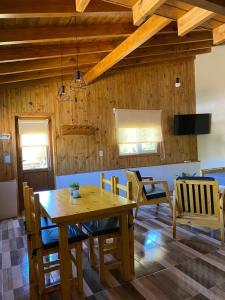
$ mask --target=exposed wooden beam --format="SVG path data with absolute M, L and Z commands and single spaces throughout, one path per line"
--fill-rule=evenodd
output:
M 121 37 L 125 37 L 131 34 L 135 30 L 132 24 L 118 24 L 111 24 L 85 25 L 77 25 L 77 31 L 75 26 L 58 26 L 39 27 L 8 29 L 0 29 L 0 45 L 4 45 L 23 44 L 28 43 L 57 41 L 70 40 L 74 40 L 77 32 L 77 40 L 84 40 L 96 38 L 101 38 L 108 37 L 106 38 Z
M 75 43 L 63 44 L 63 53 L 59 44 L 36 46 L 31 45 L 31 46 L 13 48 L 4 46 L 0 47 L 0 63 L 12 62 L 21 61 L 32 60 L 36 60 L 50 58 L 65 57 L 69 56 L 78 55 L 98 53 L 111 52 L 121 41 L 108 42 L 107 41 L 103 42 L 81 43 L 77 44 Z M 156 35 L 148 41 L 140 46 L 143 47 L 159 46 L 190 43 L 208 41 L 212 41 L 213 39 L 212 32 L 206 31 L 195 31 L 197 32 L 192 32 L 183 37 L 178 37 L 176 33 L 172 34 L 164 34 Z
M 160 6 L 166 2 L 166 0 L 151 0 L 153 1 L 145 0 L 138 0 L 134 6 L 132 7 L 133 15 L 133 21 L 134 25 L 138 26 L 144 22 L 146 18 L 147 17 L 155 13 L 155 12 Z
M 141 26 L 132 34 L 101 61 L 84 76 L 84 79 L 87 84 L 90 83 L 121 60 L 148 40 L 171 22 L 171 20 L 160 16 L 153 15 Z
M 90 1 L 91 0 L 75 0 L 76 2 L 76 11 L 81 12 L 83 13 L 87 7 Z
M 38 18 L 53 17 L 68 17 L 72 16 L 79 15 L 76 10 L 75 0 L 68 0 L 64 1 L 60 0 L 17 0 L 15 5 L 15 0 L 9 0 L 5 1 L 0 1 L 0 18 L 33 18 L 40 17 Z M 85 15 L 96 13 L 109 12 L 116 12 L 129 11 L 128 8 L 97 0 L 91 0 L 91 1 L 85 11 Z
M 121 62 L 114 66 L 111 70 L 116 70 L 120 68 L 128 67 L 132 67 L 138 65 L 157 63 L 168 61 L 177 61 L 180 59 L 184 59 L 189 57 L 193 57 L 200 54 L 211 53 L 211 48 L 207 49 L 195 50 L 184 53 L 177 53 L 172 56 L 170 55 L 172 54 L 144 57 L 127 59 Z M 55 70 L 34 71 L 30 72 L 22 73 L 6 75 L 0 75 L 0 83 L 1 85 L 9 83 L 22 82 L 26 83 L 37 79 L 37 83 L 44 78 L 55 78 L 60 79 L 61 75 L 61 70 L 57 69 Z M 71 76 L 74 72 L 74 68 L 69 67 L 63 70 L 63 76 L 64 80 L 72 78 Z M 82 69 L 84 73 L 88 68 L 87 67 Z
M 223 15 L 225 16 L 225 1 L 223 0 L 181 0 L 184 2 L 191 4 L 191 5 L 199 7 L 203 9 L 211 11 L 218 14 Z
M 178 34 L 179 36 L 183 36 L 199 26 L 211 18 L 215 15 L 213 12 L 206 10 L 205 10 L 201 8 L 195 7 L 185 14 L 185 15 L 178 19 Z
M 62 58 L 55 58 L 38 60 L 30 61 L 25 62 L 25 61 L 5 63 L 0 63 L 0 75 L 6 74 L 19 73 L 31 71 L 37 71 L 51 69 L 55 69 L 72 67 L 76 68 L 78 64 L 82 68 L 88 65 L 93 65 L 97 63 L 104 57 L 103 54 L 91 54 L 87 55 L 80 55 L 78 61 L 76 56 L 66 57 Z M 171 53 L 171 54 L 196 50 L 210 48 L 212 45 L 212 41 L 205 41 L 201 42 L 178 44 L 174 45 L 154 46 L 150 45 L 149 47 L 141 48 L 134 51 L 124 59 L 136 58 L 146 56 L 162 55 Z
M 213 41 L 215 45 L 218 45 L 224 42 L 225 40 L 225 24 L 222 25 L 218 27 L 213 30 Z

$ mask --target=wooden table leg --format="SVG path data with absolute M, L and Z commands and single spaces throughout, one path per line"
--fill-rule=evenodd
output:
M 69 252 L 68 239 L 67 224 L 59 224 L 59 246 L 60 262 L 61 260 L 60 267 L 61 289 L 62 293 L 62 299 L 65 300 L 69 300 L 70 298 L 71 293 L 70 288 L 70 261 Z
M 134 275 L 135 271 L 134 258 L 134 231 L 133 216 L 133 212 L 134 211 L 130 210 L 129 215 L 129 233 L 130 245 L 129 250 L 130 248 L 130 257 L 131 271 Z
M 122 272 L 123 280 L 128 281 L 132 279 L 131 271 L 130 254 L 130 248 L 129 250 L 130 245 L 130 241 L 128 223 L 128 212 L 124 212 L 126 213 L 121 214 L 120 218 L 120 222 L 121 242 L 121 250 L 122 268 Z

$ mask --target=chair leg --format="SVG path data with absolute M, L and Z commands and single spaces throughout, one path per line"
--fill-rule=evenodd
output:
M 95 260 L 94 245 L 94 239 L 92 235 L 90 235 L 88 240 L 89 246 L 89 259 L 91 267 L 93 267 L 94 269 L 95 265 Z
M 221 243 L 224 244 L 224 227 L 221 227 Z
M 173 239 L 176 239 L 176 220 L 173 220 Z
M 82 262 L 82 243 L 78 243 L 76 247 L 76 261 L 77 275 L 78 291 L 82 293 L 83 293 L 83 279 Z
M 135 211 L 135 218 L 137 218 L 138 211 L 139 207 L 137 207 Z
M 37 254 L 38 273 L 38 281 L 39 291 L 40 299 L 45 299 L 45 278 L 44 269 L 43 260 L 43 256 L 40 250 L 39 250 Z
M 105 272 L 104 267 L 104 244 L 105 240 L 104 237 L 100 236 L 98 237 L 99 253 L 99 271 L 100 281 L 103 281 L 104 279 L 104 270 Z

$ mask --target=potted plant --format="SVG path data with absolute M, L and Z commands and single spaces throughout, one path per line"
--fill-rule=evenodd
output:
M 73 198 L 77 198 L 80 197 L 80 193 L 79 188 L 80 187 L 79 184 L 80 183 L 74 182 L 71 184 L 70 183 L 71 194 Z
M 196 175 L 196 173 L 192 174 L 184 172 L 183 172 L 179 175 L 175 175 L 179 178 L 180 177 L 195 177 Z

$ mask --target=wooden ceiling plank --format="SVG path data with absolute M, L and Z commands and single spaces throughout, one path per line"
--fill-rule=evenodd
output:
M 83 13 L 87 7 L 90 1 L 91 0 L 74 0 L 76 3 L 76 11 L 79 12 Z
M 172 57 L 171 54 L 166 54 L 155 56 L 142 57 L 138 58 L 133 58 L 121 61 L 116 66 L 115 64 L 115 68 L 118 68 L 132 66 L 144 64 L 155 63 L 159 63 L 165 61 L 178 60 L 178 59 L 187 57 L 194 56 L 202 54 L 210 53 L 211 52 L 211 48 L 205 48 L 207 49 L 203 49 L 190 51 L 178 53 L 175 53 Z
M 203 9 L 201 8 L 195 7 L 185 14 L 185 15 L 178 19 L 178 34 L 179 36 L 183 36 L 191 31 L 201 25 L 205 22 L 211 18 L 216 14 L 212 12 Z
M 222 25 L 218 27 L 213 30 L 213 41 L 214 45 L 218 45 L 224 42 L 225 42 L 225 24 Z
M 178 53 L 172 56 L 171 54 L 154 56 L 154 57 L 148 56 L 150 57 L 133 58 L 125 60 L 121 62 L 114 66 L 111 70 L 116 70 L 120 68 L 128 67 L 132 67 L 138 65 L 148 64 L 153 63 L 158 63 L 168 61 L 176 61 L 182 58 L 182 59 L 190 57 L 194 57 L 194 56 L 211 52 L 211 48 L 207 48 L 209 49 L 204 49 L 189 51 L 185 53 Z M 0 83 L 1 85 L 9 83 L 22 82 L 26 83 L 33 80 L 37 80 L 37 83 L 44 78 L 56 78 L 61 79 L 61 69 L 56 69 L 58 70 L 53 70 L 35 71 L 23 73 L 14 74 L 6 75 L 0 75 Z M 74 72 L 74 68 L 69 67 L 63 70 L 63 74 L 64 80 L 69 79 Z M 86 67 L 82 69 L 83 73 L 92 67 Z
M 225 17 L 225 1 L 223 0 L 183 0 L 181 1 L 190 4 L 194 6 L 200 7 L 200 8 L 211 11 L 220 15 L 224 15 Z
M 59 44 L 38 46 L 20 47 L 14 48 L 10 47 L 5 48 L 4 46 L 0 47 L 0 64 L 9 62 L 26 61 L 39 60 L 43 59 L 52 58 L 71 56 L 98 53 L 105 53 L 110 52 L 121 42 L 117 41 L 113 42 L 113 41 L 108 42 L 82 43 L 77 44 L 73 43 L 63 45 L 63 52 Z M 155 35 L 152 39 L 140 46 L 141 48 L 155 46 L 159 46 L 179 44 L 192 43 L 197 42 L 212 41 L 213 39 L 212 33 L 208 31 L 195 31 L 197 32 L 192 32 L 183 37 L 178 37 L 176 33 L 172 34 L 159 35 Z
M 18 62 L 2 63 L 0 65 L 0 75 L 7 74 L 19 73 L 31 71 L 37 71 L 47 69 L 52 69 L 73 67 L 76 68 L 78 63 L 78 66 L 82 68 L 88 65 L 93 65 L 97 63 L 104 57 L 103 54 L 92 54 L 88 55 L 83 55 L 79 56 L 78 62 L 76 56 L 64 57 L 61 62 L 61 58 L 55 58 L 39 60 L 29 61 L 26 62 L 22 61 Z M 202 49 L 210 48 L 212 45 L 212 41 L 205 41 L 203 42 L 197 42 L 184 44 L 180 44 L 160 46 L 151 46 L 144 48 L 140 48 L 134 51 L 129 55 L 125 59 L 135 58 L 147 56 L 152 56 L 163 55 L 163 54 L 184 52 Z
M 133 24 L 137 26 L 141 25 L 146 19 L 148 16 L 153 15 L 158 8 L 167 1 L 165 0 L 151 0 L 153 1 L 145 0 L 138 0 L 134 6 L 132 7 L 133 15 Z
M 76 10 L 75 0 L 69 0 L 65 1 L 59 0 L 17 0 L 17 5 L 15 5 L 15 0 L 9 0 L 5 1 L 0 1 L 0 18 L 33 18 L 67 17 L 75 16 L 80 14 Z M 116 12 L 129 11 L 130 9 L 120 6 L 97 0 L 91 0 L 91 1 L 85 11 L 85 14 L 100 12 Z
M 127 23 L 118 23 L 116 24 L 103 24 L 81 25 L 77 25 L 77 30 L 75 26 L 57 26 L 35 27 L 31 27 L 11 29 L 0 29 L 0 45 L 9 45 L 30 43 L 43 42 L 54 42 L 66 40 L 75 40 L 77 35 L 77 39 L 78 41 L 82 40 L 102 38 L 106 38 L 125 37 L 130 35 L 135 29 L 134 25 Z
M 109 54 L 93 68 L 85 74 L 84 79 L 87 84 L 90 83 L 117 63 L 145 42 L 156 34 L 162 29 L 172 21 L 170 19 L 154 15 L 153 15 L 141 26 L 124 41 L 118 46 Z
M 95 42 L 91 43 L 89 42 L 76 44 L 76 43 L 63 44 L 62 49 L 59 44 L 47 45 L 40 46 L 18 47 L 16 48 L 12 47 L 8 48 L 0 47 L 0 64 L 2 63 L 9 62 L 37 60 L 51 58 L 64 57 L 71 56 L 88 54 L 109 52 L 113 50 L 119 43 L 119 41 L 106 41 L 102 42 Z

